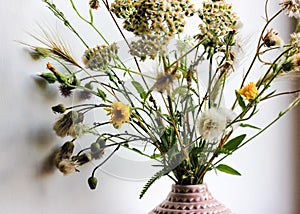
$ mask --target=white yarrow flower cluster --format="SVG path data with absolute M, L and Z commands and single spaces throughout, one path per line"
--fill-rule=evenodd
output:
M 300 33 L 297 33 L 295 32 L 291 34 L 290 37 L 291 37 L 290 42 L 291 46 L 298 49 L 299 47 L 300 49 Z

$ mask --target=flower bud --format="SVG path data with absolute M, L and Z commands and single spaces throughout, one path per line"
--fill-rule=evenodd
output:
M 94 190 L 96 188 L 98 180 L 97 179 L 97 178 L 92 176 L 92 177 L 89 178 L 88 181 L 89 186 L 91 190 Z
M 57 79 L 54 74 L 49 72 L 46 72 L 38 75 L 45 80 L 50 84 L 51 84 L 55 83 Z
M 54 72 L 53 70 L 53 73 L 57 79 L 59 83 L 65 84 L 67 81 L 67 79 L 65 75 L 60 72 L 59 72 L 55 70 Z
M 80 80 L 74 75 L 72 75 L 67 78 L 65 83 L 68 87 L 73 88 L 77 88 L 75 87 L 80 85 Z
M 35 49 L 34 47 L 34 50 L 30 52 L 30 56 L 35 60 L 39 60 L 39 59 L 48 57 L 50 53 L 49 50 L 50 49 L 40 47 L 36 47 Z
M 95 153 L 100 151 L 100 145 L 96 142 L 94 143 L 92 143 L 90 147 L 92 153 Z
M 105 140 L 101 137 L 98 137 L 96 141 L 96 144 L 97 142 L 100 146 L 100 148 L 103 148 L 106 144 Z
M 53 106 L 52 109 L 53 112 L 62 114 L 63 113 L 66 111 L 66 107 L 62 104 L 58 104 L 60 105 Z
M 90 147 L 92 158 L 96 159 L 100 159 L 104 154 L 104 149 L 102 147 L 104 146 L 101 146 L 101 144 L 97 142 L 93 143 L 92 143 Z
M 67 80 L 66 76 L 60 72 L 56 70 L 56 68 L 52 65 L 49 63 L 47 63 L 47 69 L 51 71 L 52 71 L 52 72 L 56 78 L 59 83 L 61 83 L 66 84 Z
M 99 0 L 90 0 L 89 4 L 91 9 L 95 9 L 96 11 L 99 7 Z

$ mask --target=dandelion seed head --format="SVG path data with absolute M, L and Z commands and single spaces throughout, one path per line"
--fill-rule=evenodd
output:
M 219 109 L 215 108 L 211 108 L 204 112 L 202 114 L 199 121 L 199 130 L 202 138 L 208 141 L 213 141 L 217 139 L 221 136 L 224 131 L 226 127 L 227 121 L 223 111 Z
M 199 24 L 200 33 L 194 37 L 199 38 L 197 39 L 207 38 L 207 44 L 213 44 L 216 46 L 222 45 L 222 38 L 232 32 L 236 31 L 240 27 L 239 23 L 239 19 L 236 13 L 233 12 L 232 5 L 223 0 L 204 0 L 198 13 L 199 17 L 200 17 L 203 23 Z

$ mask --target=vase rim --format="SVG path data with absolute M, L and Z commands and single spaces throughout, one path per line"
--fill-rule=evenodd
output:
M 179 186 L 184 187 L 196 187 L 203 186 L 207 186 L 207 184 L 205 183 L 201 183 L 203 184 L 196 184 L 190 185 L 176 184 L 172 184 L 173 187 L 181 187 Z

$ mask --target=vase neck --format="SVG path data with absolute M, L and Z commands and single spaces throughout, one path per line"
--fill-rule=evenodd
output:
M 190 185 L 180 185 L 174 184 L 172 185 L 172 189 L 171 191 L 175 193 L 196 193 L 207 192 L 208 190 L 208 189 L 206 184 Z

